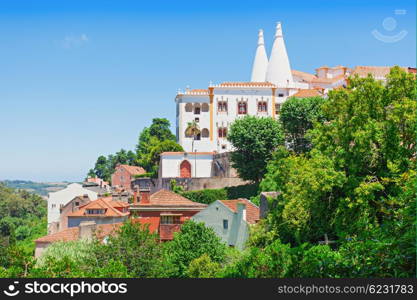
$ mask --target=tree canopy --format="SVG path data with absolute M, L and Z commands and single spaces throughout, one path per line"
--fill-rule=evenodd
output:
M 232 124 L 227 138 L 232 143 L 234 150 L 231 154 L 232 165 L 237 171 L 241 179 L 257 182 L 261 180 L 266 172 L 266 167 L 268 162 L 271 158 L 273 152 L 279 145 L 283 144 L 284 139 L 282 130 L 279 122 L 269 117 L 261 118 L 246 115 L 243 119 L 238 119 Z
M 138 142 L 136 146 L 136 151 L 122 149 L 114 154 L 111 154 L 107 156 L 102 155 L 97 158 L 94 168 L 89 171 L 87 176 L 103 178 L 106 181 L 111 181 L 111 176 L 113 173 L 117 164 L 123 164 L 141 166 L 147 171 L 150 176 L 155 176 L 158 174 L 159 162 L 159 154 L 165 151 L 183 151 L 182 147 L 175 142 L 176 139 L 170 130 L 170 122 L 164 118 L 154 118 L 151 125 L 143 129 L 139 135 Z
M 300 98 L 290 97 L 282 106 L 279 117 L 280 121 L 282 124 L 285 136 L 286 142 L 289 148 L 297 153 L 303 153 L 308 151 L 311 147 L 311 143 L 305 136 L 308 130 L 312 129 L 314 121 L 322 123 L 324 121 L 324 117 L 321 106 L 326 100 L 321 97 L 316 97 Z

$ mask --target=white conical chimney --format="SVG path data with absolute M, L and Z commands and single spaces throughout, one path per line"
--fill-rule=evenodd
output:
M 277 22 L 275 37 L 267 70 L 266 77 L 266 81 L 273 83 L 279 87 L 286 87 L 293 83 L 293 79 L 292 75 L 289 61 L 283 37 L 281 23 Z
M 266 74 L 268 63 L 268 59 L 266 53 L 264 42 L 263 31 L 264 30 L 260 29 L 258 35 L 258 43 L 257 47 L 254 61 L 253 65 L 251 78 L 251 82 L 265 82 L 266 78 Z

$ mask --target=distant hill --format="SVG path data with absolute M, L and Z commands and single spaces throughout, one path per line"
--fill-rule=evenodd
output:
M 1 182 L 5 184 L 6 186 L 17 189 L 22 189 L 39 195 L 44 197 L 48 196 L 49 191 L 50 192 L 54 192 L 63 189 L 68 186 L 71 182 L 37 182 L 21 180 L 3 180 L 5 181 L 0 181 Z

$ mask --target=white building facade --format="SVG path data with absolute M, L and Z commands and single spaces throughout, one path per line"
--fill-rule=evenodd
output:
M 82 196 L 87 195 L 91 201 L 96 200 L 98 196 L 98 193 L 82 187 L 82 185 L 77 183 L 71 183 L 66 188 L 56 192 L 49 193 L 48 200 L 48 228 L 50 228 L 51 224 L 59 222 L 60 214 L 60 209 L 73 199 L 78 196 Z
M 187 90 L 183 92 L 179 91 L 175 99 L 176 105 L 176 130 L 177 140 L 186 152 L 214 152 L 221 153 L 233 150 L 227 136 L 230 125 L 237 119 L 248 115 L 253 116 L 278 118 L 280 108 L 287 98 L 295 94 L 301 89 L 309 89 L 311 85 L 302 81 L 294 81 L 283 37 L 281 24 L 278 22 L 270 60 L 269 62 L 266 54 L 262 29 L 259 33 L 258 42 L 252 71 L 251 82 L 225 82 L 218 84 L 210 84 L 207 89 Z M 197 137 L 187 136 L 187 127 L 189 123 L 195 121 L 198 125 L 201 132 Z
M 213 152 L 195 152 L 191 153 L 185 152 L 165 152 L 161 154 L 161 164 L 159 169 L 160 171 L 159 178 L 174 178 L 178 177 L 183 178 L 208 178 L 212 176 L 212 172 Z

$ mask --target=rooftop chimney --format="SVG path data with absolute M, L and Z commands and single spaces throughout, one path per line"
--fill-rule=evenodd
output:
M 140 204 L 149 204 L 150 202 L 150 188 L 143 187 L 139 189 L 139 199 Z
M 237 209 L 238 219 L 240 219 L 244 221 L 246 221 L 246 204 L 244 203 L 237 203 Z
M 83 239 L 90 240 L 93 238 L 96 228 L 96 223 L 93 221 L 84 221 L 80 223 L 79 228 L 79 239 Z

